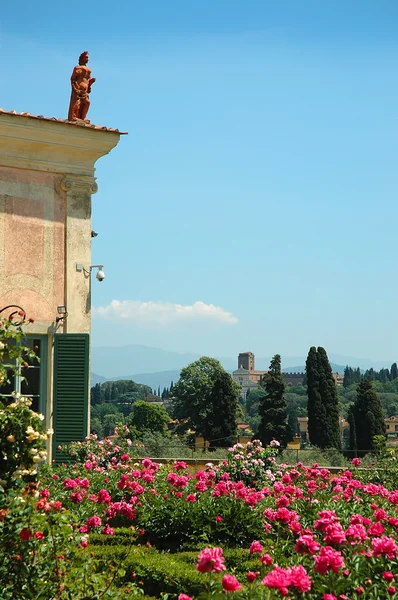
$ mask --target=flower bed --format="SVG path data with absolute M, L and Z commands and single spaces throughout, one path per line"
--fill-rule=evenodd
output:
M 189 473 L 183 460 L 161 466 L 149 458 L 139 461 L 130 455 L 126 439 L 118 445 L 108 439 L 101 443 L 91 439 L 80 451 L 84 461 L 73 465 L 41 468 L 39 486 L 32 485 L 29 498 L 23 497 L 0 513 L 0 533 L 15 531 L 18 538 L 5 550 L 7 561 L 18 555 L 27 564 L 33 556 L 52 561 L 51 544 L 63 545 L 58 532 L 63 530 L 69 545 L 62 560 L 74 565 L 75 572 L 89 568 L 102 585 L 109 570 L 119 595 L 109 589 L 109 597 L 131 597 L 138 585 L 150 594 L 168 593 L 198 596 L 202 588 L 210 597 L 222 591 L 249 598 L 320 598 L 324 600 L 396 597 L 397 567 L 398 491 L 380 483 L 381 472 L 376 473 L 377 483 L 372 482 L 373 470 L 360 470 L 360 460 L 354 458 L 350 469 L 336 475 L 316 465 L 306 467 L 299 463 L 293 468 L 276 464 L 277 447 L 263 448 L 257 443 L 231 449 L 229 458 L 216 467 L 210 463 L 194 475 Z M 56 568 L 60 573 L 69 566 L 58 559 Z M 88 567 L 84 560 L 91 556 L 93 560 Z M 14 563 L 12 570 L 23 580 Z
M 395 593 L 395 575 L 397 568 L 398 491 L 363 480 L 355 471 L 361 463 L 354 459 L 351 471 L 347 470 L 337 476 L 315 465 L 309 468 L 299 464 L 294 468 L 279 470 L 271 456 L 263 456 L 268 464 L 256 463 L 263 477 L 253 477 L 242 471 L 247 452 L 252 460 L 265 450 L 256 445 L 247 449 L 231 449 L 231 460 L 216 468 L 211 464 L 194 476 L 187 474 L 185 462 L 177 461 L 170 467 L 156 464 L 148 458 L 139 463 L 133 463 L 122 453 L 117 461 L 110 459 L 110 468 L 95 464 L 95 459 L 73 468 L 65 467 L 48 476 L 41 489 L 36 509 L 46 511 L 52 498 L 76 514 L 83 541 L 93 532 L 112 537 L 117 526 L 131 525 L 139 543 L 147 543 L 166 550 L 199 549 L 206 546 L 247 548 L 247 552 L 258 557 L 256 567 L 237 583 L 224 578 L 224 590 L 243 594 L 255 586 L 257 595 L 319 598 L 324 596 L 325 600 L 352 598 L 365 594 L 367 598 L 393 597 Z M 223 571 L 222 550 L 206 550 L 209 568 L 204 570 L 205 559 L 200 555 L 199 570 Z M 126 571 L 126 579 L 132 575 Z

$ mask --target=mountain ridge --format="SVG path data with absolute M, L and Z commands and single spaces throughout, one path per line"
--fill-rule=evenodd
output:
M 91 351 L 91 365 L 93 373 L 97 378 L 112 379 L 120 378 L 120 373 L 131 373 L 128 378 L 134 375 L 141 375 L 158 374 L 170 371 L 179 371 L 190 363 L 203 356 L 199 353 L 182 353 L 165 350 L 150 346 L 129 344 L 124 346 L 109 346 L 93 347 Z M 390 367 L 393 361 L 373 361 L 369 359 L 361 359 L 330 353 L 329 358 L 332 364 L 332 370 L 341 372 L 347 364 L 354 368 L 359 367 L 365 370 L 372 367 L 377 370 L 381 368 Z M 306 357 L 290 357 L 282 355 L 282 365 L 285 372 L 294 370 L 303 372 Z M 227 371 L 234 371 L 238 366 L 238 360 L 230 357 L 216 357 Z M 268 370 L 271 357 L 256 357 L 256 369 L 261 370 Z

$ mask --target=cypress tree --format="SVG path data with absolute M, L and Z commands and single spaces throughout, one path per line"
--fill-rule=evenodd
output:
M 339 407 L 337 389 L 336 384 L 325 348 L 319 347 L 317 352 L 320 376 L 320 392 L 323 404 L 326 414 L 326 420 L 323 427 L 323 431 L 321 448 L 335 448 L 341 451 L 341 437 L 339 417 Z
M 281 371 L 281 359 L 280 355 L 276 354 L 271 361 L 268 373 L 262 378 L 262 385 L 265 390 L 266 394 L 260 401 L 259 408 L 259 414 L 261 419 L 258 431 L 258 437 L 264 445 L 268 444 L 274 439 L 278 440 L 282 447 L 286 447 L 288 441 L 292 440 L 292 434 L 289 426 L 287 422 L 286 403 L 284 396 L 285 386 Z
M 390 379 L 393 380 L 398 378 L 398 369 L 397 364 L 396 362 L 391 365 L 390 374 Z
M 318 355 L 315 347 L 311 347 L 309 351 L 306 363 L 307 394 L 308 398 L 307 408 L 308 420 L 308 434 L 311 444 L 316 446 L 323 447 L 322 443 L 324 426 L 326 419 L 326 412 L 322 400 L 320 389 L 320 375 L 318 363 Z
M 358 386 L 357 397 L 353 410 L 354 414 L 356 434 L 357 446 L 359 453 L 363 455 L 367 452 L 375 449 L 373 437 L 379 435 L 386 436 L 386 429 L 383 412 L 380 400 L 373 388 L 372 382 L 364 378 Z
M 231 446 L 236 442 L 237 426 L 236 416 L 238 405 L 239 390 L 229 374 L 224 371 L 215 372 L 210 398 L 212 409 L 207 421 L 206 426 L 207 431 L 205 436 L 210 442 L 210 447 L 227 447 Z
M 349 387 L 354 381 L 353 369 L 347 365 L 344 370 L 343 388 L 344 387 L 345 388 Z
M 349 426 L 349 448 L 351 452 L 351 457 L 357 457 L 357 446 L 356 431 L 355 416 L 353 404 L 349 406 L 347 419 Z

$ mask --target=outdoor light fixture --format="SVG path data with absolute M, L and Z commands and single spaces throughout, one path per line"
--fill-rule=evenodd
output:
M 97 268 L 98 270 L 96 274 L 96 277 L 98 281 L 102 282 L 105 278 L 105 274 L 103 270 L 103 265 L 91 265 L 88 270 L 81 264 L 77 263 L 76 266 L 76 270 L 77 272 L 81 272 L 83 271 L 86 275 L 90 274 L 93 268 Z
M 66 308 L 66 306 L 58 306 L 57 309 L 58 315 L 56 318 L 56 323 L 58 323 L 66 318 L 68 315 Z

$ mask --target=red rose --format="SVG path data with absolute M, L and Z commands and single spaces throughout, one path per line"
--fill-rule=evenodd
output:
M 24 541 L 29 541 L 27 540 L 31 539 L 32 535 L 31 531 L 27 528 L 23 528 L 19 534 L 20 538 Z

